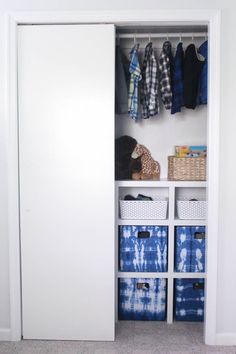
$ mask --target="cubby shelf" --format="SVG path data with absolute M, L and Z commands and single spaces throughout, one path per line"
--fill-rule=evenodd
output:
M 183 278 L 206 278 L 206 273 L 193 273 L 187 272 L 189 273 L 177 272 L 157 272 L 159 273 L 151 272 L 117 272 L 117 277 L 120 278 L 164 278 L 168 279 Z
M 120 219 L 119 217 L 118 221 L 118 225 L 134 225 L 132 224 L 139 225 L 149 225 L 168 226 L 170 223 L 170 220 L 168 219 L 160 219 L 156 220 L 152 219 L 145 220 L 141 219 Z M 178 219 L 174 219 L 174 221 L 171 221 L 175 226 L 186 226 L 184 225 L 193 226 L 205 226 L 206 224 L 206 220 L 200 220 L 196 219 L 192 220 Z
M 118 272 L 117 275 L 118 278 L 167 278 L 168 280 L 169 276 L 169 273 L 165 272 L 157 272 L 159 273 L 151 272 Z
M 177 226 L 186 226 L 184 225 L 193 226 L 206 226 L 207 223 L 206 220 L 198 219 L 193 219 L 189 220 L 183 219 L 174 219 L 174 225 Z
M 184 187 L 188 188 L 195 187 L 203 187 L 203 188 L 207 187 L 207 182 L 205 181 L 171 181 L 166 179 L 162 179 L 160 180 L 124 180 L 116 181 L 116 185 L 119 187 L 171 187 L 169 186 Z
M 167 279 L 167 323 L 172 323 L 174 319 L 174 279 L 185 278 L 195 279 L 208 277 L 206 273 L 192 273 L 174 272 L 175 234 L 175 226 L 205 226 L 208 222 L 205 220 L 193 219 L 189 220 L 179 219 L 176 216 L 176 201 L 182 192 L 199 192 L 205 194 L 207 183 L 206 181 L 170 181 L 166 179 L 163 179 L 159 181 L 142 181 L 124 180 L 115 182 L 116 191 L 116 244 L 117 248 L 116 255 L 116 275 L 117 279 L 122 278 L 163 278 Z M 118 261 L 119 238 L 118 227 L 123 225 L 149 225 L 168 226 L 168 272 L 157 273 L 153 272 L 120 272 L 118 269 Z M 152 195 L 159 194 L 168 198 L 168 206 L 167 219 L 121 219 L 119 215 L 119 200 L 126 194 L 132 193 L 132 188 L 135 196 L 140 189 L 140 193 L 145 193 L 145 189 L 147 188 L 146 193 Z
M 120 219 L 119 217 L 118 221 L 118 225 L 153 225 L 164 226 L 168 226 L 169 224 L 169 220 L 167 219 L 154 220 L 152 219 L 145 220 L 141 219 L 137 220 L 138 219 Z

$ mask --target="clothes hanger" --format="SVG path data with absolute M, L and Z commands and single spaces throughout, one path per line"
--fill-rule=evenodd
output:
M 180 33 L 179 36 L 179 43 L 182 43 L 182 47 L 184 51 L 184 44 L 182 40 L 182 33 Z

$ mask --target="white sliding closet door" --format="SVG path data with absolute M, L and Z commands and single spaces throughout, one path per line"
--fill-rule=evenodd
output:
M 22 279 L 23 337 L 27 339 L 114 340 L 114 162 L 114 92 L 115 34 L 113 25 L 37 25 L 37 26 L 19 26 L 18 64 L 19 76 L 19 147 L 20 169 L 20 200 Z

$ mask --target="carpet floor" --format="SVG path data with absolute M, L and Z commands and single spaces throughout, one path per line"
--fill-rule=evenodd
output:
M 204 345 L 203 338 L 203 325 L 200 323 L 175 323 L 171 325 L 161 322 L 140 322 L 121 322 L 117 324 L 116 335 L 116 341 L 114 342 L 54 341 L 28 340 L 23 340 L 19 342 L 0 342 L 0 354 L 166 354 L 177 353 L 182 354 L 189 353 L 204 354 L 213 353 L 217 354 L 221 353 L 236 354 L 236 347 L 208 346 Z

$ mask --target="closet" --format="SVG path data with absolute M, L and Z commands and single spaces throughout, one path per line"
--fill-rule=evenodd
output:
M 150 26 L 103 24 L 74 24 L 70 25 L 21 25 L 18 29 L 18 113 L 19 135 L 20 218 L 22 290 L 22 335 L 24 339 L 111 340 L 115 339 L 115 323 L 119 318 L 120 288 L 125 279 L 135 279 L 141 284 L 155 279 L 165 288 L 163 301 L 164 311 L 161 319 L 170 323 L 175 320 L 175 288 L 177 279 L 206 279 L 206 272 L 177 272 L 175 267 L 176 231 L 178 227 L 204 227 L 207 220 L 180 220 L 177 216 L 177 199 L 206 198 L 206 181 L 171 181 L 167 180 L 168 156 L 173 155 L 175 145 L 207 145 L 207 105 L 202 105 L 194 110 L 184 109 L 173 116 L 160 105 L 159 115 L 135 122 L 128 114 L 115 114 L 115 55 L 117 42 L 127 57 L 134 43 L 140 42 L 141 58 L 149 39 L 153 42 L 155 54 L 158 58 L 163 43 L 167 38 L 171 41 L 174 52 L 179 40 L 183 40 L 184 48 L 193 41 L 198 47 L 207 37 L 207 26 L 199 25 Z M 132 226 L 158 227 L 166 234 L 167 261 L 165 271 L 147 272 L 122 271 L 120 267 L 120 255 L 121 227 Z M 149 180 L 145 181 L 123 180 L 115 181 L 115 139 L 124 135 L 130 135 L 150 150 L 152 157 L 161 164 L 161 181 Z M 121 219 L 119 202 L 129 193 L 135 196 L 139 194 L 161 198 L 168 201 L 166 218 L 160 219 Z
M 182 202 L 187 204 L 187 209 L 192 207 L 189 200 L 194 199 L 205 209 L 206 193 L 206 179 L 197 181 L 180 180 L 173 181 L 168 179 L 168 156 L 175 155 L 175 146 L 192 145 L 206 146 L 207 142 L 207 105 L 198 105 L 195 109 L 181 108 L 181 112 L 171 114 L 171 109 L 167 110 L 162 102 L 160 92 L 158 93 L 159 113 L 148 118 L 142 117 L 142 93 L 140 88 L 139 93 L 139 116 L 136 121 L 127 113 L 116 113 L 116 138 L 125 135 L 135 138 L 138 143 L 146 146 L 154 159 L 159 162 L 161 169 L 160 180 L 122 180 L 116 181 L 116 199 L 118 204 L 116 212 L 117 222 L 116 228 L 117 250 L 117 318 L 123 320 L 163 320 L 171 323 L 176 320 L 202 321 L 204 317 L 204 280 L 206 276 L 205 268 L 206 218 L 205 212 L 201 215 L 192 214 L 186 215 L 179 215 L 179 207 Z M 152 42 L 155 57 L 158 62 L 164 41 L 169 41 L 172 46 L 172 53 L 174 57 L 178 43 L 182 41 L 184 52 L 191 43 L 198 49 L 207 39 L 207 26 L 185 27 L 162 27 L 157 28 L 149 27 L 135 28 L 124 27 L 117 29 L 117 44 L 126 59 L 122 59 L 126 66 L 131 50 L 138 42 L 139 62 L 141 69 L 147 43 Z M 152 202 L 141 201 L 125 201 L 125 195 L 135 197 L 142 195 L 151 197 L 154 201 L 160 199 L 167 202 L 167 212 L 162 215 L 152 215 Z M 147 204 L 150 204 L 149 216 Z M 191 303 L 190 298 L 197 300 Z M 164 208 L 160 205 L 157 209 Z M 140 234 L 144 233 L 144 239 Z M 151 289 L 145 289 L 146 285 Z

